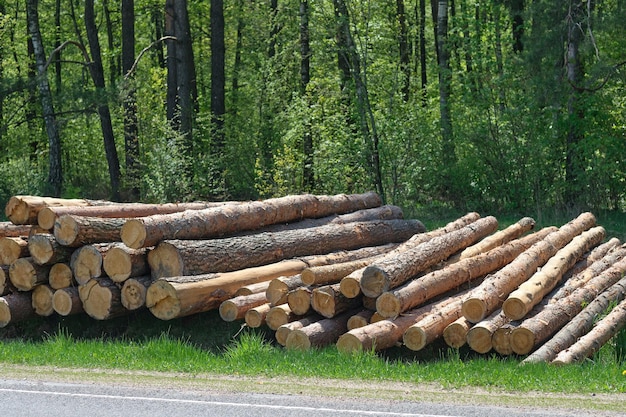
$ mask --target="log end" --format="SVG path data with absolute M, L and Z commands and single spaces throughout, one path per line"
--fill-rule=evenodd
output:
M 53 315 L 54 311 L 52 302 L 54 293 L 52 289 L 47 285 L 39 285 L 34 288 L 31 294 L 32 307 L 38 315 L 43 316 L 48 316 Z
M 306 288 L 302 287 L 289 293 L 287 299 L 288 304 L 292 312 L 297 315 L 304 315 L 309 312 L 311 307 L 312 299 L 311 291 Z
M 403 342 L 406 347 L 414 351 L 422 350 L 426 345 L 427 337 L 423 329 L 419 327 L 411 326 L 404 332 L 403 337 Z
M 33 289 L 36 283 L 36 272 L 32 263 L 27 258 L 19 258 L 9 266 L 9 275 L 11 283 L 20 291 L 29 291 Z
M 347 332 L 340 336 L 337 342 L 336 341 L 336 346 L 339 351 L 343 353 L 349 353 L 358 352 L 364 350 L 364 347 L 360 339 L 355 335 L 350 332 Z
M 377 297 L 389 289 L 387 274 L 375 265 L 370 265 L 363 270 L 363 275 L 360 282 L 360 287 L 363 294 L 368 297 Z
M 287 349 L 309 350 L 311 347 L 311 343 L 309 337 L 301 329 L 291 331 L 287 337 L 285 346 Z
M 315 283 L 315 275 L 313 271 L 312 272 L 310 268 L 305 268 L 301 273 L 301 279 L 303 284 L 309 286 L 314 285 Z
M 146 305 L 154 316 L 163 320 L 169 320 L 177 317 L 181 312 L 181 303 L 177 296 L 175 288 L 169 283 L 163 280 L 158 280 L 149 286 L 146 295 Z
M 29 253 L 35 263 L 42 265 L 48 263 L 54 254 L 54 250 L 52 242 L 44 235 L 40 234 L 37 234 L 29 238 L 28 245 Z
M 108 250 L 102 262 L 103 262 L 102 266 L 106 274 L 115 282 L 121 283 L 122 282 L 129 278 L 132 272 L 132 261 L 130 256 L 124 249 L 117 247 L 113 247 Z
M 467 327 L 461 323 L 457 322 L 454 322 L 445 327 L 443 334 L 443 338 L 445 342 L 449 347 L 458 349 L 465 345 L 467 340 Z
M 102 274 L 102 268 L 103 258 L 101 252 L 96 249 L 93 245 L 85 245 L 73 253 L 71 263 L 71 267 L 74 277 L 78 283 L 82 285 L 87 283 L 91 279 L 100 277 Z
M 535 344 L 535 336 L 533 332 L 523 327 L 518 327 L 513 330 L 510 335 L 510 340 L 511 350 L 517 354 L 521 355 L 525 355 L 531 352 Z
M 73 274 L 71 269 L 69 265 L 64 263 L 57 263 L 52 265 L 49 272 L 49 284 L 52 288 L 56 290 L 68 287 L 72 285 L 73 279 Z
M 54 235 L 59 244 L 66 246 L 72 246 L 78 236 L 79 228 L 75 219 L 70 215 L 64 215 L 57 218 L 54 225 L 53 232 Z
M 475 326 L 468 331 L 467 336 L 467 342 L 469 347 L 473 350 L 478 353 L 484 354 L 489 352 L 492 348 L 492 333 L 486 329 L 482 327 L 477 327 Z
M 278 343 L 282 346 L 286 346 L 287 340 L 288 337 L 292 330 L 287 326 L 286 325 L 282 325 L 276 330 L 275 335 L 275 337 Z
M 284 305 L 280 305 L 278 306 L 272 307 L 266 316 L 266 323 L 270 329 L 275 331 L 281 326 L 289 321 L 289 316 L 291 312 L 288 306 Z
M 256 328 L 260 327 L 265 323 L 265 319 L 266 315 L 270 308 L 270 304 L 269 303 L 260 307 L 254 308 L 247 311 L 244 317 L 244 319 L 248 327 L 252 328 Z
M 462 314 L 469 322 L 473 323 L 477 323 L 484 319 L 487 314 L 487 305 L 482 299 L 478 298 L 469 298 L 463 302 L 462 307 Z
M 138 219 L 128 219 L 124 224 L 121 229 L 120 234 L 122 242 L 127 246 L 134 249 L 139 249 L 143 247 L 146 240 L 147 234 L 146 229 L 144 225 L 142 220 Z
M 19 225 L 25 224 L 29 224 L 30 211 L 27 203 L 18 196 L 12 196 L 7 203 L 5 207 L 5 214 L 8 219 L 14 224 Z
M 183 271 L 184 267 L 182 258 L 180 256 L 176 247 L 168 242 L 163 242 L 148 253 L 148 262 L 153 279 L 180 276 L 184 275 Z
M 57 217 L 55 213 L 48 207 L 43 207 L 38 213 L 37 218 L 37 222 L 40 228 L 47 230 L 53 230 L 55 222 Z
M 4 297 L 0 297 L 0 328 L 5 327 L 11 322 L 11 311 L 8 303 Z
M 332 318 L 335 314 L 336 306 L 335 299 L 334 295 L 328 292 L 321 288 L 318 288 L 313 291 L 311 299 L 311 306 L 315 311 L 321 315 L 326 318 Z
M 529 309 L 529 304 L 519 297 L 512 294 L 505 300 L 502 306 L 502 310 L 507 317 L 511 320 L 520 320 L 528 313 Z
M 62 316 L 69 316 L 74 308 L 74 301 L 71 296 L 67 291 L 61 290 L 56 290 L 53 296 L 52 303 L 54 311 L 55 311 Z
M 493 333 L 492 338 L 492 346 L 495 351 L 501 355 L 511 355 L 513 352 L 511 348 L 510 339 L 511 329 L 505 326 L 499 328 Z
M 107 319 L 110 315 L 110 313 L 112 298 L 111 292 L 105 289 L 101 288 L 96 280 L 89 280 L 87 283 L 79 287 L 79 293 L 85 312 L 94 319 L 101 320 Z
M 0 240 L 0 265 L 10 265 L 22 256 L 22 247 L 26 241 L 20 238 L 16 237 L 2 237 Z
M 235 304 L 230 300 L 226 300 L 221 303 L 219 307 L 219 314 L 222 319 L 227 322 L 231 322 L 236 320 L 239 310 Z
M 402 307 L 399 298 L 390 292 L 385 292 L 379 296 L 376 300 L 376 310 L 382 317 L 389 318 L 393 318 L 398 316 L 401 312 Z
M 350 330 L 360 328 L 368 325 L 372 315 L 374 312 L 370 310 L 366 310 L 366 312 L 362 312 L 358 314 L 352 316 L 348 319 L 347 326 L 347 330 L 350 331 Z
M 121 301 L 123 306 L 128 310 L 136 310 L 140 308 L 145 306 L 147 289 L 144 285 L 139 282 L 135 280 L 126 280 L 123 285 L 121 291 Z
M 348 298 L 355 298 L 361 294 L 360 281 L 350 276 L 345 276 L 340 282 L 340 290 L 343 295 Z

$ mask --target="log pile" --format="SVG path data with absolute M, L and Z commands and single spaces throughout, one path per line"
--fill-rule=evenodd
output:
M 9 221 L 0 225 L 0 327 L 39 316 L 85 314 L 99 321 L 147 308 L 156 319 L 168 320 L 216 309 L 224 321 L 240 321 L 252 328 L 265 326 L 275 332 L 276 342 L 288 349 L 307 349 L 335 344 L 339 351 L 382 350 L 400 345 L 417 352 L 438 339 L 454 349 L 465 345 L 474 352 L 526 355 L 522 363 L 539 362 L 568 363 L 589 357 L 626 325 L 626 245 L 607 235 L 591 213 L 583 213 L 566 224 L 535 230 L 535 221 L 527 216 L 501 230 L 495 217 L 470 213 L 430 232 L 417 220 L 404 219 L 401 208 L 383 205 L 375 193 L 344 195 L 299 195 L 249 202 L 166 204 L 132 204 L 26 196 L 12 197 L 4 210 Z M 616 305 L 600 322 L 596 319 Z

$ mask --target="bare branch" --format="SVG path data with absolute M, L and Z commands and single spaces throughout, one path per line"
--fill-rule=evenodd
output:
M 172 40 L 177 41 L 177 38 L 173 36 L 165 36 L 153 42 L 141 51 L 131 67 L 128 71 L 124 76 L 125 80 L 129 78 L 135 70 L 140 60 L 144 54 L 154 47 L 160 43 L 168 40 Z
M 52 51 L 45 65 L 43 71 L 44 69 L 44 73 L 48 67 L 52 63 L 53 57 L 66 47 L 69 45 L 73 45 L 79 48 L 82 53 L 85 60 L 84 65 L 90 65 L 91 61 L 89 56 L 83 44 L 72 40 L 68 40 L 63 43 Z

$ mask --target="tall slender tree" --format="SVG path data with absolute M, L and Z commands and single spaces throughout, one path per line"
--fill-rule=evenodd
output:
M 211 38 L 211 115 L 213 127 L 213 132 L 211 146 L 212 163 L 218 168 L 213 171 L 213 177 L 214 187 L 222 179 L 223 171 L 222 163 L 225 144 L 224 117 L 226 113 L 225 92 L 225 28 L 223 0 L 211 0 L 210 22 Z
M 134 84 L 134 76 L 131 72 L 135 59 L 135 11 L 134 0 L 122 0 L 121 4 L 122 26 L 122 68 L 124 76 L 123 102 L 124 114 L 124 130 L 126 181 L 126 187 L 129 193 L 129 198 L 135 201 L 139 199 L 140 195 L 139 142 L 139 138 L 137 114 L 136 91 Z
M 309 4 L 308 0 L 300 0 L 300 7 L 300 87 L 301 93 L 307 103 L 309 102 L 307 88 L 311 79 L 310 70 L 310 59 L 311 57 L 309 23 Z M 314 150 L 310 123 L 307 118 L 304 125 L 303 142 L 304 163 L 303 172 L 303 187 L 305 191 L 311 191 L 314 186 L 314 160 L 313 156 Z

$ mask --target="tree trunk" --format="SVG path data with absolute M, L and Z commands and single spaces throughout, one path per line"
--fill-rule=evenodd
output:
M 463 314 L 470 322 L 477 323 L 502 305 L 506 297 L 522 283 L 535 273 L 537 269 L 546 263 L 559 249 L 563 247 L 579 234 L 595 225 L 595 217 L 590 213 L 584 213 L 557 230 L 551 233 L 544 239 L 526 250 L 510 263 L 484 281 L 478 288 L 463 304 Z
M 9 275 L 9 266 L 0 266 L 0 297 L 18 291 L 12 283 L 11 283 Z
M 426 0 L 419 0 L 419 16 L 417 19 L 419 22 L 418 36 L 420 69 L 421 89 L 422 104 L 424 108 L 427 103 L 427 62 L 425 29 L 426 23 Z
M 121 289 L 121 304 L 128 310 L 136 310 L 145 307 L 147 290 L 153 281 L 150 275 L 146 276 L 137 276 L 125 280 Z
M 100 244 L 95 244 L 85 245 L 73 252 L 70 261 L 70 265 L 76 282 L 81 285 L 86 284 L 90 279 L 102 276 L 103 255 L 113 246 L 107 243 L 102 243 Z
M 31 225 L 17 225 L 13 223 L 8 221 L 3 221 L 5 222 L 0 222 L 0 237 L 13 237 L 28 236 L 31 229 Z
M 102 266 L 107 275 L 115 282 L 121 283 L 132 277 L 137 277 L 150 274 L 150 271 L 147 259 L 148 248 L 136 249 L 129 248 L 122 244 L 113 245 L 106 253 L 103 259 Z
M 249 295 L 259 293 L 265 294 L 269 286 L 270 281 L 264 281 L 266 282 L 261 282 L 240 287 L 234 295 L 236 297 L 242 295 Z
M 186 275 L 195 275 L 214 272 L 227 272 L 271 263 L 300 256 L 325 254 L 337 250 L 347 250 L 402 241 L 417 233 L 425 231 L 423 226 L 418 220 L 389 220 L 337 225 L 330 225 L 313 228 L 273 233 L 260 233 L 246 236 L 218 239 L 196 240 L 168 240 L 161 243 L 153 250 L 148 253 L 148 261 L 152 275 L 156 278 Z
M 247 230 L 255 230 L 271 224 L 286 223 L 309 218 L 317 218 L 380 206 L 381 202 L 377 194 L 373 193 L 328 196 L 296 195 L 226 206 L 188 212 L 150 216 L 139 219 L 130 219 L 123 227 L 121 233 L 122 241 L 129 247 L 137 249 L 143 247 L 153 246 L 166 239 L 202 239 Z
M 309 31 L 309 19 L 310 13 L 308 0 L 301 0 L 299 9 L 300 21 L 300 91 L 310 109 L 310 102 L 307 90 L 310 80 L 310 61 L 311 55 Z M 304 156 L 303 167 L 303 189 L 309 192 L 315 187 L 314 166 L 314 151 L 313 138 L 310 121 L 307 118 L 304 122 L 303 145 L 303 152 Z
M 498 226 L 497 218 L 489 216 L 458 230 L 442 236 L 434 238 L 412 249 L 393 257 L 388 256 L 365 269 L 360 283 L 363 294 L 370 297 L 376 297 L 389 290 L 397 287 L 426 269 L 446 259 L 454 253 L 470 245 L 493 232 Z
M 67 247 L 62 245 L 56 240 L 52 234 L 48 233 L 42 233 L 31 236 L 28 240 L 28 251 L 34 262 L 40 265 L 52 265 L 58 263 L 68 262 L 69 261 L 74 250 L 74 248 Z
M 288 305 L 284 304 L 283 305 L 275 306 L 270 309 L 266 316 L 266 323 L 268 327 L 272 330 L 276 331 L 279 327 L 287 323 L 298 319 L 299 317 L 291 311 Z
M 68 263 L 56 263 L 50 267 L 48 280 L 51 287 L 56 290 L 66 288 L 72 286 L 76 283 L 73 277 L 73 273 Z
M 491 235 L 486 237 L 479 242 L 465 249 L 461 252 L 460 259 L 471 257 L 490 250 L 498 246 L 504 245 L 512 240 L 517 239 L 525 233 L 533 229 L 535 225 L 535 220 L 529 217 L 524 217 L 512 225 Z
M 39 212 L 47 207 L 53 207 L 102 205 L 113 204 L 110 202 L 97 200 L 75 199 L 70 199 L 24 195 L 15 195 L 10 198 L 5 207 L 5 215 L 14 225 L 38 225 L 38 220 Z M 52 229 L 53 225 L 49 227 L 44 227 L 47 229 Z
M 384 255 L 380 255 L 378 256 L 372 257 L 348 262 L 314 267 L 304 269 L 301 274 L 302 283 L 307 286 L 333 284 L 341 281 L 341 279 L 358 269 L 366 267 Z
M 112 281 L 105 277 L 90 279 L 86 284 L 79 286 L 79 295 L 86 313 L 91 317 L 98 320 L 104 320 L 127 314 L 129 310 L 125 309 L 121 302 L 121 289 Z
M 273 306 L 287 303 L 288 296 L 291 291 L 304 285 L 301 279 L 301 273 L 294 274 L 296 275 L 283 276 L 273 279 L 269 283 L 266 292 L 266 298 Z M 299 264 L 304 265 L 304 262 Z
M 9 265 L 16 261 L 16 260 L 20 258 L 29 256 L 28 240 L 21 237 L 2 237 L 0 240 L 0 265 Z
M 370 321 L 374 312 L 372 309 L 365 308 L 351 317 L 349 318 L 347 325 L 347 329 L 348 331 L 362 327 L 363 327 L 370 323 Z
M 109 81 L 111 86 L 115 86 L 120 73 L 119 69 L 120 67 L 120 56 L 116 51 L 113 23 L 111 17 L 111 11 L 109 7 L 109 0 L 103 0 L 102 4 L 103 8 L 106 30 L 109 61 Z M 124 11 L 122 11 L 122 19 L 124 19 Z M 124 31 L 123 27 L 125 22 L 121 24 Z
M 216 174 L 218 177 L 213 179 L 221 178 L 223 166 L 221 162 L 225 144 L 224 118 L 226 113 L 225 96 L 225 27 L 223 0 L 211 0 L 210 22 L 211 38 L 211 118 L 213 126 L 213 133 L 211 154 L 214 159 L 213 163 L 218 165 L 220 168 Z
M 165 30 L 164 35 L 169 38 L 166 40 L 167 50 L 167 57 L 166 61 L 167 69 L 166 113 L 166 117 L 170 124 L 171 129 L 176 132 L 180 130 L 180 119 L 178 114 L 177 73 L 177 62 L 176 54 L 177 44 L 175 26 L 175 13 L 174 4 L 175 0 L 165 0 Z
M 66 316 L 84 313 L 84 309 L 79 296 L 79 291 L 77 287 L 70 287 L 56 290 L 53 296 L 53 310 L 62 316 Z
M 347 298 L 341 293 L 339 284 L 334 284 L 332 285 L 326 285 L 314 289 L 312 294 L 311 305 L 315 311 L 326 318 L 332 318 L 346 311 L 357 308 L 362 306 L 362 298 Z
M 174 22 L 176 41 L 177 45 L 176 50 L 176 63 L 177 67 L 176 76 L 176 80 L 178 100 L 178 106 L 177 111 L 179 112 L 180 128 L 179 132 L 182 136 L 184 146 L 187 156 L 191 157 L 193 154 L 193 125 L 195 109 L 196 87 L 195 67 L 192 44 L 191 31 L 188 13 L 187 0 L 174 0 L 174 13 L 175 17 Z
M 337 342 L 340 336 L 347 331 L 347 323 L 350 317 L 356 313 L 356 309 L 350 311 L 346 311 L 331 318 L 326 318 L 310 324 L 299 329 L 292 330 L 287 337 L 285 347 L 290 349 L 308 350 L 313 347 L 323 347 Z
M 451 323 L 444 329 L 443 333 L 443 337 L 446 344 L 451 348 L 458 349 L 464 346 L 467 342 L 467 335 L 472 325 L 468 320 L 463 317 L 459 317 L 458 319 Z
M 220 305 L 218 310 L 221 318 L 227 322 L 244 319 L 246 313 L 249 309 L 268 303 L 264 293 L 255 293 L 255 294 L 239 296 L 223 301 Z
M 497 329 L 498 329 L 510 321 L 501 309 L 498 309 L 485 319 L 475 324 L 467 333 L 467 342 L 469 347 L 476 352 L 483 354 L 487 353 L 493 349 L 493 336 Z
M 276 328 L 275 336 L 278 343 L 283 346 L 286 346 L 289 335 L 293 331 L 301 329 L 323 319 L 322 317 L 314 313 L 302 318 L 286 323 L 282 325 L 277 329 Z
M 96 243 L 121 242 L 121 237 L 120 232 L 127 219 L 123 218 L 110 218 L 88 217 L 69 215 L 63 215 L 55 221 L 54 236 L 61 245 L 72 247 L 76 247 Z
M 512 292 L 504 302 L 502 308 L 506 315 L 512 320 L 520 320 L 552 290 L 558 285 L 565 271 L 572 267 L 582 256 L 586 252 L 601 242 L 604 238 L 606 233 L 603 227 L 598 226 L 584 232 L 580 235 L 573 238 L 571 242 L 561 249 L 550 259 L 546 263 L 541 270 L 537 272 L 529 279 L 520 285 L 518 289 Z
M 246 313 L 244 319 L 247 326 L 251 328 L 256 328 L 260 327 L 265 324 L 267 314 L 272 307 L 270 303 L 266 303 L 262 305 L 254 308 L 249 309 Z
M 308 313 L 311 308 L 312 296 L 312 289 L 306 286 L 302 286 L 292 290 L 288 294 L 287 299 L 287 303 L 294 314 L 300 315 L 304 315 Z
M 43 284 L 35 287 L 31 294 L 32 307 L 39 316 L 49 316 L 54 313 L 53 304 L 52 302 L 54 293 L 53 289 L 49 285 Z
M 33 318 L 38 316 L 32 306 L 31 295 L 30 293 L 13 293 L 2 297 L 0 297 L 0 328 L 5 327 L 10 323 L 15 323 Z
M 9 268 L 9 275 L 12 283 L 19 291 L 31 291 L 35 286 L 49 282 L 48 281 L 50 266 L 43 266 L 35 264 L 30 256 L 25 258 L 20 258 L 11 264 Z
M 410 48 L 409 39 L 404 0 L 396 0 L 396 11 L 398 27 L 398 38 L 399 56 L 400 68 L 402 79 L 402 85 L 401 92 L 402 98 L 406 103 L 409 99 L 411 81 L 410 54 Z

